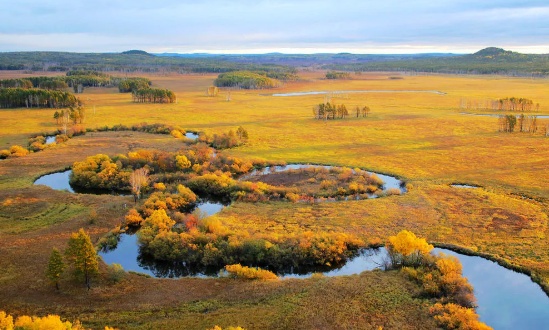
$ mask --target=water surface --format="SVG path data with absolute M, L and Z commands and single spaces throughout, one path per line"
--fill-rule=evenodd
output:
M 473 286 L 478 306 L 477 311 L 481 320 L 495 329 L 547 329 L 549 325 L 549 298 L 543 291 L 539 285 L 533 282 L 529 276 L 505 268 L 494 262 L 478 256 L 469 256 L 448 250 L 438 248 L 433 251 L 456 256 L 463 265 L 463 274 Z
M 185 132 L 185 137 L 192 140 L 197 140 L 199 137 L 199 135 L 195 133 L 191 132 L 187 132 L 186 134 Z
M 33 183 L 36 185 L 45 185 L 55 190 L 62 190 L 67 191 L 72 193 L 89 194 L 107 194 L 121 196 L 130 196 L 129 192 L 125 192 L 115 191 L 103 189 L 89 189 L 78 187 L 74 187 L 70 185 L 70 176 L 73 170 L 65 170 L 65 171 L 48 174 L 40 177 Z
M 72 170 L 65 170 L 67 171 L 53 173 L 42 176 L 33 183 L 36 185 L 45 185 L 55 190 L 65 190 L 74 193 L 75 191 L 69 183 L 70 177 Z
M 365 93 L 429 93 L 441 95 L 446 95 L 446 93 L 441 91 L 433 90 L 350 90 L 346 91 L 312 91 L 296 92 L 280 93 L 270 94 L 270 96 L 279 97 L 305 96 L 310 95 L 314 95 L 335 94 L 333 95 L 342 94 Z
M 449 186 L 456 188 L 471 189 L 476 188 L 480 188 L 477 186 L 465 184 L 452 184 Z

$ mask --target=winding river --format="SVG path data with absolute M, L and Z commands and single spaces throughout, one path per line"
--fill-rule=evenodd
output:
M 488 117 L 498 117 L 507 115 L 505 113 L 501 114 L 480 113 L 474 113 L 460 112 L 461 115 L 477 116 Z M 529 116 L 532 115 L 539 119 L 548 119 L 549 117 L 549 115 L 542 114 L 540 115 L 533 113 L 526 113 L 525 116 Z M 517 118 L 521 115 L 515 115 Z
M 475 294 L 478 304 L 477 310 L 481 320 L 495 329 L 545 329 L 549 323 L 549 298 L 543 291 L 540 286 L 533 282 L 529 276 L 505 268 L 492 261 L 476 256 L 467 256 L 450 250 L 437 248 L 433 251 L 456 256 L 461 262 L 463 266 L 463 274 L 475 288 Z M 100 251 L 100 255 L 107 264 L 116 263 L 121 264 L 125 270 L 147 274 L 153 277 L 165 277 L 174 278 L 184 276 L 206 277 L 217 276 L 216 270 L 200 273 L 180 267 L 175 269 L 173 264 L 168 265 L 145 259 L 140 254 L 136 234 L 121 234 L 117 247 L 109 251 Z M 338 268 L 313 270 L 307 273 L 291 272 L 287 274 L 281 274 L 281 278 L 306 278 L 319 271 L 326 276 L 337 276 L 358 274 L 365 271 L 381 268 L 387 258 L 387 254 L 384 248 L 362 250 L 357 256 L 349 260 Z M 74 192 L 73 188 L 68 184 L 70 170 L 62 172 L 49 174 L 36 180 L 34 184 L 44 184 L 56 189 Z M 274 172 L 311 167 L 329 167 L 317 165 L 294 164 L 251 172 L 248 176 L 267 175 Z M 223 203 L 206 201 L 196 207 L 210 216 L 221 211 L 224 207 Z M 377 174 L 385 182 L 384 189 L 399 188 L 403 192 L 407 192 L 399 179 L 385 175 Z M 457 188 L 472 188 L 475 186 L 461 185 L 452 185 Z
M 293 92 L 283 93 L 265 94 L 266 96 L 281 97 L 306 96 L 310 95 L 314 95 L 335 94 L 333 95 L 342 94 L 347 94 L 370 93 L 428 93 L 440 95 L 446 95 L 446 93 L 441 91 L 433 90 L 345 90 L 343 91 L 315 91 Z

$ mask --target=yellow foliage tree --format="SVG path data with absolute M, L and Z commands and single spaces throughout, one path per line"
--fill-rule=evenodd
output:
M 3 311 L 0 311 L 0 330 L 12 330 L 14 329 L 13 318 L 11 315 L 7 314 Z
M 178 138 L 182 138 L 183 136 L 183 134 L 178 130 L 175 129 L 170 132 L 170 133 L 173 137 Z
M 403 230 L 395 236 L 390 236 L 389 241 L 386 246 L 393 266 L 399 266 L 420 265 L 433 248 L 433 246 L 427 243 L 425 239 L 416 237 L 415 234 L 407 230 Z
M 72 323 L 68 321 L 63 322 L 58 315 L 48 315 L 44 317 L 40 317 L 32 316 L 34 317 L 26 316 L 22 316 L 18 317 L 14 324 L 16 329 L 35 330 L 40 330 L 45 329 L 52 330 L 56 330 L 79 329 L 74 327 L 73 327 Z
M 157 231 L 171 231 L 171 229 L 176 222 L 169 217 L 164 209 L 154 210 L 150 217 L 145 220 L 145 225 L 153 228 Z

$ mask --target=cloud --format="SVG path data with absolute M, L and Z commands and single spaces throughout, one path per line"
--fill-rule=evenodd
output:
M 88 1 L 62 0 L 43 2 L 20 0 L 17 6 L 7 6 L 0 13 L 0 51 L 32 50 L 115 51 L 138 48 L 151 51 L 164 50 L 183 52 L 225 50 L 241 51 L 257 49 L 363 49 L 394 49 L 400 46 L 409 49 L 445 49 L 459 51 L 465 46 L 490 45 L 497 46 L 512 45 L 549 52 L 548 29 L 549 6 L 543 1 L 477 1 L 461 0 L 433 1 L 429 0 L 403 1 L 392 0 L 378 1 L 323 0 L 287 1 L 218 0 L 208 1 L 118 1 L 104 0 Z

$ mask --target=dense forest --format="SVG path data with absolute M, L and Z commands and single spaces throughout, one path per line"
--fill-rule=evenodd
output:
M 375 55 L 367 54 L 277 54 L 239 55 L 185 54 L 162 54 L 156 55 L 134 50 L 121 53 L 78 53 L 56 52 L 10 52 L 0 53 L 0 70 L 65 71 L 77 69 L 84 70 L 134 72 L 135 71 L 149 72 L 168 71 L 184 73 L 220 73 L 245 70 L 270 73 L 269 77 L 282 80 L 292 77 L 292 67 L 319 67 L 323 69 L 354 72 L 367 71 L 397 71 L 480 74 L 532 75 L 541 76 L 549 74 L 549 54 L 523 54 L 504 50 L 500 48 L 490 47 L 475 53 L 466 55 L 446 54 Z M 280 76 L 273 76 L 276 72 Z M 281 77 L 281 73 L 286 77 Z
M 506 51 L 500 48 L 490 47 L 477 52 L 473 54 L 458 56 L 448 56 L 402 59 L 391 61 L 366 61 L 328 64 L 323 66 L 324 69 L 361 72 L 362 71 L 401 71 L 470 74 L 491 74 L 544 76 L 549 74 L 549 55 L 520 54 L 516 52 Z
M 245 89 L 257 89 L 272 88 L 277 87 L 280 83 L 278 80 L 270 78 L 265 74 L 264 75 L 259 73 L 248 71 L 235 71 L 237 72 L 232 72 L 220 74 L 216 80 L 214 81 L 214 85 L 218 87 L 233 87 Z
M 287 66 L 271 64 L 241 63 L 227 59 L 222 55 L 212 57 L 208 55 L 183 57 L 175 56 L 156 56 L 140 51 L 130 51 L 122 53 L 80 53 L 58 52 L 10 52 L 0 53 L 0 70 L 60 71 L 79 70 L 132 72 L 152 72 L 167 71 L 183 73 L 219 73 L 242 70 L 250 70 L 268 72 L 288 72 L 293 70 Z
M 0 108 L 31 107 L 59 108 L 65 107 L 76 106 L 80 102 L 73 94 L 66 92 L 54 90 L 36 89 L 10 88 L 0 88 Z

